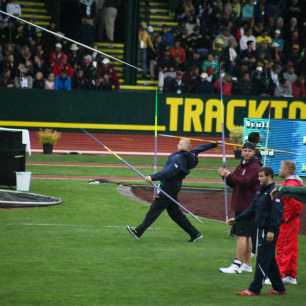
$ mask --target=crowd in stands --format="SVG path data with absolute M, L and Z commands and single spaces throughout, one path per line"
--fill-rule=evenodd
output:
M 114 42 L 115 38 L 115 29 L 117 16 L 122 4 L 122 0 L 79 0 L 80 27 L 79 32 L 79 40 L 84 43 L 88 45 L 93 45 L 95 41 L 106 40 L 110 42 Z
M 143 22 L 139 29 L 139 63 L 144 71 L 144 77 L 159 80 L 159 86 L 164 92 L 220 93 L 221 85 L 224 95 L 238 94 L 249 95 L 293 97 L 306 97 L 305 85 L 306 65 L 305 43 L 306 37 L 306 1 L 296 0 L 169 0 L 171 8 L 179 25 L 175 28 L 163 26 L 161 32 L 154 32 L 152 27 Z
M 250 95 L 292 97 L 305 97 L 306 55 L 305 51 L 306 31 L 306 1 L 294 0 L 169 0 L 172 13 L 179 25 L 175 28 L 163 26 L 160 32 L 143 22 L 140 25 L 138 35 L 139 44 L 138 53 L 139 64 L 143 69 L 143 76 L 158 80 L 160 89 L 166 92 L 212 94 L 221 92 L 225 95 L 237 94 Z M 38 33 L 35 28 L 18 22 L 0 13 L 0 87 L 62 89 L 66 90 L 77 89 L 101 89 L 108 90 L 120 88 L 118 77 L 114 68 L 107 59 L 44 32 Z M 110 42 L 114 41 L 114 30 L 117 13 L 122 0 L 78 0 L 81 16 L 80 39 L 84 44 L 94 45 L 95 39 L 106 39 Z M 0 0 L 1 9 L 17 16 L 21 16 L 22 8 L 15 0 Z M 50 27 L 51 31 L 60 32 L 55 23 L 51 22 Z
M 56 37 L 45 32 L 38 33 L 35 28 L 15 21 L 0 14 L 0 87 L 9 88 L 37 88 L 51 90 L 64 90 L 69 91 L 73 89 L 106 90 L 120 89 L 118 77 L 108 58 L 102 58 L 100 55 L 79 47 L 75 44 L 71 44 L 67 41 Z M 21 15 L 21 7 L 13 0 L 6 1 L 0 0 L 1 9 L 15 15 Z M 52 31 L 59 32 L 54 23 L 51 23 L 50 28 Z

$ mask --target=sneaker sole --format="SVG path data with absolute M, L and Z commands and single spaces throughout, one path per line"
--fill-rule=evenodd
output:
M 139 237 L 135 234 L 130 226 L 127 226 L 126 228 L 128 232 L 129 232 L 131 236 L 133 236 L 134 239 L 139 240 L 140 240 L 140 237 Z
M 191 241 L 189 241 L 187 242 L 194 243 L 202 239 L 203 239 L 203 235 L 200 235 L 200 236 Z
M 242 274 L 242 272 L 240 271 L 229 272 L 225 272 L 220 269 L 219 268 L 219 272 L 226 274 Z

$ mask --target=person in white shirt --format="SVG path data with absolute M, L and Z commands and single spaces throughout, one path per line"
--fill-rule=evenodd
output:
M 7 13 L 8 13 L 15 16 L 21 16 L 21 8 L 20 4 L 19 4 L 14 0 L 9 0 L 6 6 L 6 9 Z
M 240 47 L 240 50 L 243 51 L 247 49 L 248 48 L 247 43 L 248 41 L 252 41 L 253 43 L 253 50 L 256 50 L 256 39 L 252 32 L 252 29 L 250 28 L 248 29 L 247 29 L 245 33 L 241 36 L 239 43 Z

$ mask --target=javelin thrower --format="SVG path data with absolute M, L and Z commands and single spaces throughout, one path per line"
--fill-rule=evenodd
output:
M 191 143 L 189 139 L 183 138 L 178 142 L 178 151 L 173 153 L 169 156 L 168 160 L 164 167 L 161 171 L 146 177 L 147 182 L 158 181 L 162 182 L 160 188 L 176 200 L 179 192 L 181 188 L 183 179 L 189 174 L 191 169 L 195 168 L 198 163 L 198 156 L 200 153 L 216 147 L 217 143 L 204 144 L 199 146 L 192 150 L 191 150 Z M 164 210 L 166 210 L 171 219 L 180 226 L 183 230 L 189 234 L 190 238 L 189 242 L 194 242 L 204 237 L 189 221 L 176 204 L 162 193 L 157 192 L 157 194 L 153 202 L 142 223 L 135 228 L 129 225 L 127 227 L 128 232 L 136 239 L 139 239 L 149 227 L 159 216 Z

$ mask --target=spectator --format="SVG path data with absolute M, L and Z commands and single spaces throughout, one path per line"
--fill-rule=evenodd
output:
M 268 96 L 272 94 L 274 90 L 273 82 L 271 78 L 271 75 L 270 66 L 263 66 L 262 64 L 258 64 L 254 73 L 253 74 L 252 78 L 254 93 L 255 95 L 259 95 Z
M 211 82 L 208 81 L 208 74 L 204 72 L 201 75 L 200 82 L 195 91 L 198 94 L 210 94 L 214 93 L 214 89 L 211 83 Z
M 305 78 L 302 74 L 296 81 L 292 83 L 292 96 L 295 97 L 306 97 L 305 79 Z
M 217 92 L 220 93 L 221 87 L 221 82 L 222 84 L 222 92 L 224 96 L 228 96 L 232 95 L 232 90 L 233 86 L 232 83 L 232 79 L 230 75 L 225 75 L 224 77 L 220 79 L 220 78 L 215 81 L 213 85 Z
M 152 42 L 151 37 L 147 30 L 147 25 L 143 22 L 140 26 L 138 33 L 138 40 L 139 44 L 138 53 L 138 61 L 140 66 L 143 70 L 143 76 L 145 77 L 147 76 L 148 64 L 148 51 L 149 47 L 154 53 L 154 47 Z
M 161 91 L 170 91 L 167 89 L 173 78 L 174 80 L 176 76 L 176 73 L 174 67 L 167 67 L 167 66 L 160 70 L 159 75 L 159 79 L 158 84 Z
M 66 70 L 64 69 L 63 69 L 60 74 L 61 75 L 56 76 L 55 81 L 55 90 L 58 90 L 71 91 L 71 79 L 67 74 Z
M 82 66 L 82 68 L 84 75 L 83 74 L 84 81 L 84 85 L 86 89 L 93 89 L 95 88 L 95 84 L 96 68 L 93 64 L 93 59 L 91 55 L 85 55 L 84 58 Z
M 73 88 L 79 90 L 87 89 L 87 85 L 83 77 L 84 75 L 84 71 L 80 69 L 79 69 L 74 76 L 73 81 Z
M 243 64 L 247 65 L 249 68 L 250 69 L 254 69 L 257 59 L 257 54 L 254 48 L 254 42 L 251 40 L 247 42 L 247 49 L 242 51 L 240 55 L 240 60 L 241 60 Z
M 266 43 L 264 44 L 270 45 L 272 43 L 272 39 L 270 35 L 269 35 L 267 30 L 263 30 L 262 34 L 261 34 L 256 37 L 256 42 L 258 45 L 261 44 Z
M 238 86 L 239 92 L 236 93 L 238 94 L 245 95 L 252 95 L 253 93 L 253 84 L 249 73 L 247 72 L 245 73 L 244 73 L 242 78 L 239 82 L 237 88 Z
M 279 79 L 281 71 L 281 66 L 278 64 L 274 64 L 271 68 L 270 73 L 274 88 L 277 86 L 279 86 Z
M 47 80 L 45 82 L 45 89 L 48 90 L 55 90 L 55 77 L 53 73 L 50 73 L 48 76 Z
M 281 31 L 278 29 L 276 29 L 274 33 L 274 37 L 272 41 L 272 47 L 274 43 L 274 47 L 276 47 L 280 49 L 282 52 L 284 48 L 284 40 L 285 39 L 281 38 Z
M 102 40 L 104 37 L 105 26 L 104 25 L 104 14 L 103 10 L 105 2 L 105 0 L 95 0 L 96 8 L 96 22 L 95 22 L 97 26 L 97 38 L 98 40 Z
M 36 74 L 37 72 L 41 72 L 44 74 L 42 75 L 47 75 L 48 69 L 47 64 L 45 62 L 44 57 L 38 56 L 40 55 L 36 55 L 34 56 L 33 67 L 33 73 Z
M 218 44 L 222 46 L 222 49 L 228 47 L 230 42 L 232 42 L 235 47 L 237 46 L 237 42 L 234 36 L 231 34 L 229 29 L 228 28 L 224 28 L 222 32 L 216 37 L 213 43 L 213 48 L 215 49 L 219 48 L 215 45 L 219 45 Z
M 79 2 L 80 10 L 79 8 L 81 19 L 83 19 L 84 18 L 93 20 L 93 19 L 95 16 L 96 7 L 95 0 L 79 0 Z
M 241 13 L 241 5 L 239 0 L 232 0 L 232 14 L 234 19 L 236 19 L 240 17 Z
M 289 81 L 282 78 L 280 81 L 279 86 L 276 87 L 274 92 L 274 96 L 279 97 L 292 97 L 292 87 L 290 82 Z
M 207 58 L 208 59 L 204 61 L 202 65 L 202 71 L 208 73 L 208 76 L 216 75 L 218 72 L 219 67 L 219 63 L 214 57 L 212 54 L 209 54 Z
M 104 75 L 97 78 L 95 84 L 95 88 L 98 90 L 107 90 L 109 91 L 113 89 L 113 85 L 114 85 L 111 79 L 109 74 L 104 74 Z
M 170 55 L 180 66 L 184 64 L 186 59 L 186 54 L 185 50 L 181 45 L 180 41 L 178 40 L 176 41 L 175 41 L 174 45 L 175 46 L 170 49 Z
M 79 52 L 79 48 L 76 44 L 72 44 L 70 47 L 69 62 L 71 65 L 73 69 L 78 69 L 78 68 L 81 64 L 81 57 Z
M 254 35 L 253 34 L 252 28 L 248 28 L 245 33 L 245 34 L 242 35 L 239 42 L 240 50 L 240 51 L 244 51 L 244 50 L 248 49 L 248 43 L 250 44 L 252 41 L 251 48 L 252 46 L 252 50 L 256 50 L 256 39 Z
M 60 43 L 56 43 L 55 48 L 55 49 L 52 53 L 51 51 L 49 62 L 51 66 L 52 69 L 56 64 L 60 66 L 63 66 L 67 64 L 68 59 L 67 55 L 63 52 L 62 48 L 62 44 Z
M 300 52 L 300 48 L 299 44 L 293 44 L 291 49 L 288 54 L 288 61 L 292 62 L 293 63 L 295 67 L 299 67 L 302 61 L 302 57 Z
M 173 33 L 170 28 L 165 25 L 162 26 L 161 36 L 162 42 L 165 47 L 169 47 L 169 48 L 173 47 L 174 43 L 174 37 Z
M 29 73 L 28 69 L 25 65 L 25 64 L 20 63 L 18 66 L 18 70 L 17 74 L 15 78 L 15 87 L 18 88 L 27 89 L 31 89 L 33 86 L 33 79 L 31 75 L 29 75 Z
M 291 84 L 297 80 L 297 75 L 296 75 L 294 66 L 292 62 L 289 62 L 284 72 L 283 73 L 283 77 L 284 79 L 289 81 L 290 83 Z
M 252 19 L 254 16 L 254 4 L 253 0 L 247 0 L 245 4 L 243 5 L 242 10 L 242 19 Z
M 104 6 L 104 18 L 106 35 L 107 39 L 111 42 L 115 41 L 114 40 L 114 36 L 115 24 L 118 12 L 121 6 L 121 0 L 106 0 Z
M 0 83 L 0 87 L 5 88 L 14 88 L 15 86 L 14 77 L 13 79 L 12 74 L 10 70 L 5 70 L 2 74 L 1 72 Z
M 226 70 L 230 73 L 233 73 L 236 66 L 236 63 L 238 58 L 238 54 L 236 50 L 237 45 L 236 42 L 237 41 L 231 40 L 228 47 L 224 49 L 224 56 L 223 54 L 225 66 Z
M 44 89 L 45 87 L 45 83 L 44 76 L 42 72 L 38 71 L 35 75 L 35 79 L 33 84 L 33 88 L 40 89 Z
M 163 43 L 161 35 L 157 35 L 159 34 L 155 35 L 153 42 L 153 46 L 154 50 L 150 49 L 151 52 L 149 52 L 149 63 L 150 77 L 153 79 L 155 79 L 157 74 L 158 68 L 158 61 L 162 56 L 165 49 L 165 47 Z
M 63 70 L 66 72 L 68 77 L 72 78 L 74 74 L 74 70 L 70 64 L 68 62 L 66 65 L 62 65 L 57 63 L 57 64 L 54 65 L 51 71 L 55 76 L 56 77 L 60 75 Z
M 101 63 L 98 64 L 96 75 L 96 80 L 100 80 L 98 86 L 96 83 L 96 88 L 103 89 L 107 89 L 110 85 L 110 89 L 116 89 L 116 90 L 120 89 L 120 85 L 118 77 L 116 72 L 113 66 L 108 58 L 104 58 Z
M 183 82 L 186 84 L 187 88 L 187 92 L 192 92 L 194 93 L 198 87 L 200 83 L 200 71 L 199 67 L 195 65 L 195 66 L 192 67 L 190 72 L 188 73 L 187 71 L 183 76 Z
M 79 41 L 80 41 L 85 44 L 91 46 L 93 46 L 96 37 L 95 28 L 95 27 L 96 5 L 95 0 L 79 0 L 80 23 L 80 24 L 78 36 Z
M 20 4 L 16 3 L 18 2 L 14 0 L 8 0 L 8 2 L 6 6 L 6 12 L 12 15 L 20 17 L 22 12 L 21 9 L 21 8 Z
M 169 78 L 165 79 L 164 91 L 178 94 L 186 93 L 187 91 L 187 86 L 183 80 L 183 73 L 180 71 L 178 71 L 175 78 Z

